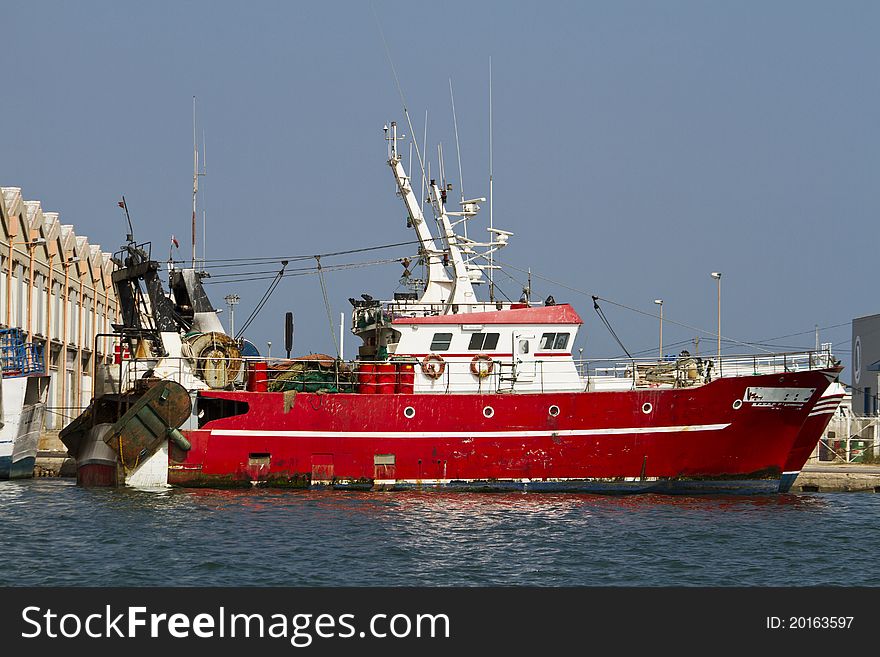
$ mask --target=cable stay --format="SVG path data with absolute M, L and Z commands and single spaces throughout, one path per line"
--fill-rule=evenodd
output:
M 234 337 L 237 339 L 241 337 L 265 305 L 271 295 L 277 287 L 282 277 L 283 278 L 288 261 L 281 261 L 282 267 L 274 277 L 267 290 L 243 325 L 239 330 Z
M 632 356 L 615 332 L 606 317 L 603 311 L 598 304 L 599 296 L 592 296 L 594 307 L 600 319 L 623 350 L 630 359 Z

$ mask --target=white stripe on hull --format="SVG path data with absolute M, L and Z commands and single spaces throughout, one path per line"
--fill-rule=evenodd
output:
M 645 427 L 606 428 L 598 429 L 522 431 L 477 431 L 471 432 L 451 431 L 447 432 L 441 431 L 357 431 L 261 430 L 249 430 L 217 429 L 210 432 L 212 436 L 257 436 L 292 437 L 403 438 L 505 438 L 579 436 L 691 432 L 702 431 L 715 431 L 725 429 L 730 423 L 713 424 Z
M 838 398 L 831 398 L 827 399 L 820 399 L 820 401 L 816 403 L 815 408 L 831 406 L 836 406 L 840 404 L 841 400 Z

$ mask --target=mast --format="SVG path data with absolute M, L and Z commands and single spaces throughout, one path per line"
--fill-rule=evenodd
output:
M 492 76 L 491 55 L 489 58 L 489 230 L 493 242 L 495 235 L 494 231 L 493 212 L 493 125 L 492 102 Z M 491 248 L 488 255 L 489 259 L 488 275 L 489 281 L 489 298 L 490 302 L 495 302 L 494 275 L 494 260 L 493 251 Z
M 191 237 L 192 247 L 192 267 L 195 268 L 196 254 L 196 226 L 197 204 L 198 182 L 198 159 L 196 129 L 196 97 L 193 95 L 193 152 L 194 160 L 193 183 L 192 212 Z
M 206 171 L 204 168 L 199 172 L 199 162 L 197 136 L 196 109 L 196 97 L 193 95 L 193 162 L 194 166 L 193 173 L 193 188 L 192 211 L 191 235 L 192 247 L 192 267 L 196 268 L 196 258 L 197 252 L 196 248 L 197 224 L 197 206 L 198 180 L 200 176 L 206 176 Z
M 424 303 L 444 303 L 451 299 L 453 284 L 442 264 L 443 251 L 437 248 L 430 230 L 420 208 L 420 204 L 413 191 L 410 180 L 401 163 L 401 157 L 397 151 L 396 145 L 398 140 L 396 122 L 391 122 L 390 127 L 390 137 L 386 126 L 386 138 L 389 143 L 389 158 L 388 163 L 394 175 L 401 196 L 407 209 L 412 226 L 416 232 L 422 256 L 426 264 L 427 280 L 425 290 L 420 301 Z

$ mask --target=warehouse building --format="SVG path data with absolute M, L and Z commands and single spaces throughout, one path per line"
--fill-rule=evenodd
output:
M 97 334 L 112 331 L 112 324 L 118 320 L 118 308 L 111 280 L 111 254 L 103 252 L 99 246 L 90 244 L 86 237 L 76 235 L 72 225 L 62 224 L 57 213 L 44 211 L 39 201 L 25 201 L 18 187 L 0 187 L 0 328 L 18 328 L 34 343 L 46 373 L 51 375 L 46 428 L 58 430 L 79 414 L 90 402 L 93 388 L 92 377 L 96 359 L 105 360 L 112 358 L 113 342 L 108 339 L 96 339 Z
M 853 319 L 852 324 L 852 406 L 854 414 L 868 416 L 877 415 L 880 410 L 878 403 L 878 391 L 880 391 L 880 346 L 880 313 Z

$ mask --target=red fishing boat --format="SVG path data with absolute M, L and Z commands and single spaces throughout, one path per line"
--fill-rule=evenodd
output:
M 841 368 L 830 352 L 699 358 L 684 352 L 677 358 L 577 362 L 571 351 L 583 321 L 573 307 L 547 298 L 536 304 L 526 296 L 517 303 L 496 301 L 493 292 L 494 255 L 513 234 L 490 225 L 487 242 L 471 240 L 456 229 L 475 216 L 483 199 L 462 199 L 456 212 L 450 211 L 446 181 L 424 180 L 440 240 L 435 240 L 397 149 L 397 126 L 387 126 L 388 162 L 417 238 L 424 279 L 414 281 L 406 258 L 404 277 L 414 291 L 395 294 L 393 300 L 352 299 L 352 333 L 362 340 L 355 360 L 320 355 L 302 359 L 271 359 L 242 355 L 242 340 L 227 335 L 194 269 L 172 269 L 166 293 L 148 247 L 130 242 L 119 255 L 114 279 L 124 319 L 116 335 L 131 356 L 96 372 L 98 397 L 60 436 L 77 462 L 81 485 L 182 486 L 272 486 L 380 489 L 421 488 L 551 491 L 728 493 L 787 492 L 843 397 L 836 380 Z M 488 278 L 490 300 L 480 302 L 474 290 Z

